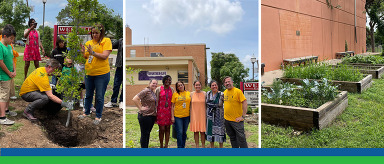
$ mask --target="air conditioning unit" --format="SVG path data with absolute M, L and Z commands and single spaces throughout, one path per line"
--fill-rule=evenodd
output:
M 150 56 L 153 57 L 164 57 L 162 54 L 157 52 L 158 53 L 150 53 Z

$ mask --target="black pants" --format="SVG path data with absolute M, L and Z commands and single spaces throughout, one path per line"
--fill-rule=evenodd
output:
M 141 135 L 140 141 L 141 147 L 142 148 L 148 148 L 150 138 L 150 134 L 156 120 L 156 116 L 142 116 L 142 114 L 138 114 L 138 120 L 140 125 Z
M 225 124 L 226 130 L 227 133 L 230 138 L 230 140 L 232 148 L 248 148 L 247 141 L 246 143 L 246 138 L 244 128 L 244 121 L 238 122 L 236 122 L 225 120 Z

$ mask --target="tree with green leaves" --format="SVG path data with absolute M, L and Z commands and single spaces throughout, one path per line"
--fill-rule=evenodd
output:
M 372 49 L 372 52 L 375 52 L 375 29 L 377 29 L 379 33 L 384 34 L 384 20 L 383 22 L 384 14 L 384 0 L 368 0 L 365 6 L 366 11 L 368 16 L 369 16 L 370 21 L 369 22 L 369 28 L 368 26 L 367 33 L 368 33 L 370 41 Z
M 244 82 L 244 78 L 248 76 L 249 68 L 244 68 L 244 66 L 240 61 L 238 57 L 234 54 L 226 54 L 222 52 L 218 52 L 220 53 L 212 53 L 212 59 L 210 63 L 211 65 L 211 78 L 216 81 L 217 81 L 222 88 L 223 90 L 223 84 L 222 79 L 226 76 L 230 76 L 234 82 L 234 86 L 238 88 L 239 88 L 240 84 L 240 82 Z
M 45 51 L 44 57 L 45 56 L 50 56 L 53 48 L 53 28 L 48 27 L 50 26 L 45 26 L 43 31 L 43 27 L 41 24 L 38 29 L 39 33 L 43 35 L 40 36 L 42 36 L 41 40 L 42 40 L 43 47 Z
M 13 25 L 16 31 L 17 31 L 16 38 L 19 39 L 23 38 L 24 34 L 24 29 L 26 29 L 24 25 L 26 19 L 29 17 L 30 13 L 30 8 L 27 7 L 23 0 L 0 0 L 0 19 L 2 19 L 2 23 L 0 23 L 1 26 L 4 26 L 5 24 L 9 24 Z
M 115 15 L 113 14 L 113 10 L 108 8 L 103 4 L 101 4 L 97 3 L 94 11 L 95 16 L 90 19 L 86 18 L 80 18 L 80 20 L 84 26 L 90 26 L 94 24 L 96 22 L 103 22 L 104 27 L 106 31 L 106 34 L 111 34 L 117 38 L 122 38 L 123 36 L 123 21 L 121 15 Z M 70 8 L 71 7 L 67 6 L 65 8 L 61 10 L 56 18 L 58 22 L 58 24 L 67 25 L 75 25 L 74 19 L 72 15 L 71 14 Z
M 88 21 L 96 17 L 95 11 L 98 4 L 98 0 L 68 0 L 68 5 L 67 5 L 69 12 L 70 17 L 72 18 L 72 22 L 74 26 L 72 30 L 68 35 L 66 39 L 69 50 L 65 56 L 70 59 L 75 63 L 82 64 L 86 61 L 81 52 L 82 46 L 82 41 L 79 36 L 80 35 L 88 33 L 83 29 L 79 26 L 83 25 L 83 21 Z M 75 99 L 79 99 L 80 92 L 79 90 L 80 86 L 78 84 L 84 81 L 85 71 L 79 72 L 73 67 L 70 70 L 69 75 L 60 77 L 60 82 L 56 85 L 57 92 L 62 94 L 65 101 L 75 102 Z M 70 117 L 70 109 L 68 115 L 66 126 L 68 126 Z M 64 38 L 61 39 L 65 40 Z

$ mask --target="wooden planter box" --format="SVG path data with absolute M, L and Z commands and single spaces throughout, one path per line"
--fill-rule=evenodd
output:
M 368 64 L 362 64 L 358 63 L 354 64 L 350 63 L 352 64 L 346 64 L 359 69 L 359 72 L 366 74 L 371 74 L 372 76 L 372 78 L 378 79 L 382 77 L 384 73 L 384 65 L 382 64 L 378 65 Z
M 338 85 L 338 89 L 342 91 L 354 92 L 361 93 L 370 87 L 372 83 L 372 75 L 368 74 L 370 75 L 366 75 L 363 79 L 358 82 L 340 81 L 329 80 L 333 83 L 333 84 Z M 294 78 L 280 78 L 283 82 L 296 83 L 294 84 L 300 85 L 304 79 Z M 313 81 L 314 79 L 310 79 L 308 80 Z M 320 79 L 316 79 L 316 80 L 320 81 Z
M 308 131 L 314 129 L 322 129 L 326 127 L 340 114 L 341 114 L 348 105 L 348 97 L 346 91 L 342 91 L 334 100 L 326 103 L 316 109 L 300 107 L 296 107 L 280 105 L 272 104 L 261 103 L 261 120 L 266 123 L 282 126 L 292 126 L 294 129 L 299 130 Z

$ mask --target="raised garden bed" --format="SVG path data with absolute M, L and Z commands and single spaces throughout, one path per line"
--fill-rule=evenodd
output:
M 261 120 L 267 123 L 282 126 L 292 126 L 294 129 L 307 131 L 314 129 L 322 129 L 326 127 L 340 114 L 341 114 L 348 105 L 348 97 L 346 91 L 341 91 L 334 100 L 326 103 L 315 109 L 309 108 L 288 106 L 272 104 L 261 103 Z
M 362 73 L 367 74 L 371 74 L 372 76 L 372 78 L 378 79 L 382 77 L 384 73 L 384 64 L 371 64 L 351 63 L 347 65 L 349 65 L 355 67 L 353 68 L 358 68 L 358 70 Z
M 333 84 L 338 85 L 339 90 L 344 91 L 361 93 L 370 87 L 372 83 L 372 75 L 368 74 L 370 75 L 365 75 L 365 77 L 361 80 L 357 82 L 343 81 L 336 81 L 330 80 Z M 287 82 L 292 83 L 299 85 L 302 84 L 302 80 L 304 79 L 296 78 L 283 78 L 283 77 L 279 79 L 283 81 L 283 82 Z M 312 81 L 315 79 L 310 79 L 308 80 Z

